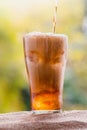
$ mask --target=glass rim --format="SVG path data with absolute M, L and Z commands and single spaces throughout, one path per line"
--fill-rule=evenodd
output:
M 28 37 L 37 36 L 35 37 L 41 36 L 45 36 L 58 37 L 63 37 L 68 39 L 68 35 L 60 33 L 56 33 L 48 32 L 44 32 L 32 31 L 34 32 L 25 33 L 23 37 L 25 38 Z

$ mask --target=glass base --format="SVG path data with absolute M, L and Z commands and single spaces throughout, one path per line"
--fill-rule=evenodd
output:
M 63 111 L 61 110 L 32 110 L 32 114 L 44 114 L 57 113 L 61 113 Z

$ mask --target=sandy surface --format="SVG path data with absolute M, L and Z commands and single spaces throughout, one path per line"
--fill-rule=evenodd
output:
M 36 115 L 30 112 L 17 112 L 12 113 L 0 114 L 0 130 L 87 130 L 87 112 L 86 110 L 80 111 L 76 110 L 74 111 L 63 111 L 65 112 L 58 114 L 60 113 L 46 114 L 40 114 Z

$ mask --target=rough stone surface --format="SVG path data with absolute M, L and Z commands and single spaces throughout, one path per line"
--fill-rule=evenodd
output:
M 87 111 L 85 110 L 81 111 L 77 111 L 75 110 L 73 111 L 64 111 L 63 113 L 41 114 L 36 115 L 31 112 L 17 112 L 12 113 L 0 114 L 0 130 L 87 130 Z

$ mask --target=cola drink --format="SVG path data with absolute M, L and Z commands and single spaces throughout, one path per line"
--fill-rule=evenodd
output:
M 62 34 L 47 33 L 35 32 L 31 32 L 33 33 L 29 33 L 24 36 L 24 51 L 26 67 L 29 81 L 30 86 L 31 104 L 32 110 L 56 110 L 60 111 L 62 109 L 63 85 L 64 79 L 64 75 L 67 57 L 67 49 L 68 39 L 66 35 Z

